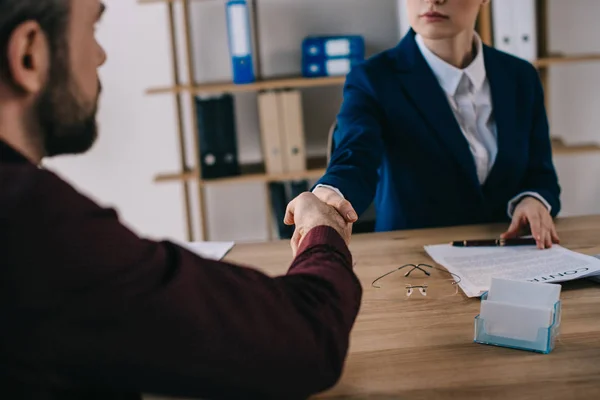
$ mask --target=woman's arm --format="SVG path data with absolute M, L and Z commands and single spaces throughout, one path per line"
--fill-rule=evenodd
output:
M 530 137 L 529 156 L 529 162 L 526 177 L 521 186 L 520 193 L 531 192 L 539 194 L 548 203 L 552 217 L 556 216 L 561 209 L 560 196 L 561 191 L 553 162 L 552 149 L 549 131 L 549 126 L 544 101 L 544 95 L 542 86 L 536 71 L 531 68 L 533 82 L 535 82 L 535 91 L 533 117 L 534 118 Z
M 338 189 L 351 204 L 359 215 L 366 210 L 373 200 L 378 182 L 378 175 L 377 171 L 381 163 L 384 148 L 381 128 L 383 117 L 383 112 L 380 105 L 373 95 L 370 80 L 366 69 L 363 65 L 354 68 L 347 77 L 344 89 L 344 99 L 337 120 L 336 145 L 326 173 L 316 185 L 327 185 Z
M 501 236 L 507 238 L 517 236 L 523 228 L 529 227 L 531 234 L 535 237 L 540 248 L 547 248 L 560 241 L 552 220 L 559 212 L 561 207 L 560 198 L 561 191 L 553 162 L 552 151 L 547 115 L 545 110 L 543 89 L 539 78 L 535 69 L 531 66 L 530 71 L 532 80 L 535 86 L 533 120 L 529 146 L 529 161 L 525 178 L 520 187 L 519 194 L 508 203 L 508 212 L 512 220 L 511 227 Z

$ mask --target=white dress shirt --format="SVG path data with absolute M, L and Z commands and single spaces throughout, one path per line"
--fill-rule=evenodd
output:
M 477 174 L 480 184 L 484 184 L 495 161 L 497 153 L 497 131 L 492 112 L 491 90 L 486 74 L 481 40 L 476 36 L 476 56 L 465 69 L 459 69 L 441 59 L 426 47 L 421 36 L 416 34 L 415 40 L 423 56 L 433 72 L 446 95 L 460 128 L 468 143 L 474 158 Z
M 415 38 L 417 45 L 425 60 L 433 72 L 446 95 L 459 126 L 468 143 L 474 159 L 478 179 L 480 184 L 484 184 L 494 164 L 498 152 L 496 124 L 494 118 L 490 86 L 487 78 L 484 60 L 483 47 L 480 37 L 476 34 L 474 39 L 476 52 L 474 59 L 466 68 L 460 69 L 444 61 L 427 48 L 421 36 L 417 34 Z M 532 196 L 538 199 L 550 210 L 551 206 L 542 196 L 534 192 L 524 192 L 514 197 L 508 204 L 507 213 L 511 218 L 516 204 L 525 196 Z M 317 187 L 324 186 L 334 190 L 343 197 L 343 195 L 339 190 L 328 185 L 318 185 Z

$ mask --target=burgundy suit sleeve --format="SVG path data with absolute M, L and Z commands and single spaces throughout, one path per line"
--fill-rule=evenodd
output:
M 22 205 L 23 213 L 10 229 L 15 235 L 15 248 L 8 252 L 8 260 L 20 265 L 11 276 L 10 285 L 22 287 L 15 299 L 15 309 L 21 311 L 10 338 L 14 345 L 5 353 L 18 367 L 12 372 L 33 380 L 68 386 L 107 387 L 118 390 L 209 398 L 302 398 L 331 387 L 339 379 L 347 352 L 350 332 L 360 305 L 362 289 L 352 269 L 351 255 L 341 237 L 330 227 L 317 227 L 307 235 L 286 276 L 270 277 L 254 269 L 203 259 L 170 242 L 158 242 L 141 239 L 121 224 L 113 211 L 91 206 L 75 195 L 64 195 L 59 204 L 49 204 L 33 196 Z M 24 237 L 32 246 L 30 251 L 16 249 Z M 45 204 L 33 211 L 31 204 Z M 52 196 L 48 191 L 38 196 Z

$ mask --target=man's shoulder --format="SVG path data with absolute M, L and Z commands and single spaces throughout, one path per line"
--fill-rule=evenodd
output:
M 66 212 L 75 213 L 84 210 L 100 209 L 100 207 L 89 198 L 80 193 L 72 186 L 53 172 L 28 164 L 0 164 L 0 210 L 0 217 L 8 218 L 16 216 L 22 212 L 43 212 L 47 217 L 51 217 L 55 214 L 61 214 Z

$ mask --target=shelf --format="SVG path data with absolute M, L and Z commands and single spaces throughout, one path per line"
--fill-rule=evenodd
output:
M 553 155 L 559 155 L 578 154 L 587 153 L 600 152 L 600 145 L 593 144 L 571 145 L 567 145 L 563 143 L 561 139 L 553 139 L 552 142 Z
M 558 64 L 571 63 L 583 62 L 590 61 L 600 61 L 600 54 L 580 54 L 578 55 L 560 55 L 548 57 L 541 58 L 537 60 L 533 61 L 533 66 L 534 65 L 538 68 L 546 68 L 550 66 Z
M 263 163 L 257 164 L 247 164 L 241 166 L 242 174 L 237 176 L 207 180 L 200 182 L 202 186 L 258 182 L 264 183 L 311 179 L 317 179 L 323 176 L 325 172 L 326 159 L 322 157 L 308 158 L 307 165 L 308 170 L 300 172 L 277 174 L 265 174 Z M 600 152 L 600 145 L 591 144 L 573 145 L 566 145 L 559 139 L 552 139 L 552 147 L 553 155 L 563 155 Z M 160 174 L 155 177 L 154 181 L 158 183 L 162 182 L 185 181 L 194 181 L 198 179 L 198 175 L 195 170 L 187 171 L 188 172 Z
M 285 77 L 263 80 L 248 84 L 236 84 L 229 82 L 208 83 L 195 85 L 185 85 L 151 88 L 147 90 L 147 95 L 189 92 L 197 94 L 213 94 L 230 93 L 253 92 L 268 90 L 334 86 L 343 85 L 345 81 L 345 76 L 337 76 L 335 77 L 312 78 L 296 77 Z M 592 61 L 600 61 L 600 54 L 583 54 L 579 55 L 556 56 L 541 58 L 532 62 L 537 68 L 547 68 L 553 65 L 569 63 L 574 63 Z M 158 0 L 147 0 L 150 1 L 160 1 Z
M 307 171 L 278 174 L 265 174 L 263 163 L 257 164 L 247 164 L 241 166 L 242 174 L 237 176 L 204 180 L 199 183 L 204 186 L 245 183 L 262 183 L 314 179 L 322 177 L 325 173 L 326 158 L 320 157 L 307 159 Z M 162 174 L 155 176 L 154 182 L 190 181 L 194 181 L 198 180 L 198 173 L 194 170 L 181 173 Z
M 201 84 L 197 85 L 183 85 L 148 89 L 146 94 L 159 94 L 172 93 L 191 92 L 197 94 L 215 94 L 228 93 L 255 92 L 265 90 L 300 88 L 319 87 L 343 85 L 345 81 L 345 76 L 338 76 L 334 77 L 315 78 L 293 77 L 287 77 L 263 80 L 248 84 L 236 84 L 229 82 Z
M 140 4 L 146 4 L 169 3 L 176 3 L 183 0 L 138 0 L 136 1 Z M 198 0 L 191 0 L 194 1 L 200 1 Z M 205 1 L 207 0 L 203 0 Z

